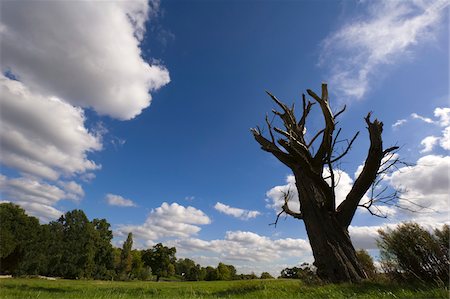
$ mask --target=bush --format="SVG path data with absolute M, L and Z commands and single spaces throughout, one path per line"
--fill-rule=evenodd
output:
M 266 272 L 262 272 L 260 279 L 272 279 L 274 278 L 270 273 Z
M 440 230 L 435 230 L 433 234 L 427 231 L 416 223 L 406 223 L 397 226 L 395 230 L 379 230 L 380 238 L 378 245 L 380 247 L 381 265 L 384 271 L 392 278 L 399 280 L 418 280 L 424 282 L 435 282 L 448 284 L 449 276 L 449 230 L 447 224 Z
M 376 268 L 373 261 L 372 257 L 370 256 L 366 250 L 361 249 L 361 250 L 356 251 L 356 255 L 358 260 L 366 274 L 369 279 L 375 279 L 377 274 Z

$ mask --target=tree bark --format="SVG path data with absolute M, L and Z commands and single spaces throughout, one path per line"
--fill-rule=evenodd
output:
M 325 205 L 319 204 L 327 202 L 325 193 L 313 182 L 302 174 L 294 172 L 296 180 L 296 185 L 300 200 L 301 212 L 315 261 L 314 264 L 317 268 L 317 275 L 323 280 L 331 282 L 341 282 L 345 281 L 354 282 L 358 282 L 367 277 L 356 257 L 356 253 L 349 236 L 347 228 L 342 226 L 338 221 L 336 213 L 328 211 Z

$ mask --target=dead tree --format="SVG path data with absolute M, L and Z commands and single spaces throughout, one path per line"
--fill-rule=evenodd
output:
M 355 251 L 348 233 L 348 228 L 363 197 L 379 176 L 382 165 L 386 165 L 386 158 L 399 148 L 397 146 L 383 149 L 382 140 L 383 123 L 376 119 L 371 121 L 371 112 L 365 118 L 370 139 L 370 146 L 363 169 L 343 202 L 336 208 L 335 188 L 337 181 L 333 168 L 349 151 L 359 132 L 350 139 L 340 153 L 336 153 L 336 147 L 341 129 L 336 130 L 336 119 L 345 109 L 333 114 L 329 106 L 327 85 L 322 83 L 322 93 L 320 97 L 310 89 L 306 91 L 319 105 L 324 118 L 325 127 L 306 140 L 306 121 L 312 107 L 315 103 L 307 101 L 304 94 L 302 100 L 302 115 L 298 121 L 294 113 L 294 104 L 290 108 L 268 92 L 273 101 L 281 108 L 281 112 L 273 110 L 274 114 L 280 118 L 284 125 L 284 129 L 274 127 L 266 115 L 266 121 L 269 133 L 268 138 L 264 137 L 261 130 L 257 128 L 252 130 L 255 140 L 260 144 L 262 149 L 272 154 L 280 161 L 291 169 L 294 175 L 299 197 L 300 211 L 294 211 L 289 208 L 287 197 L 278 218 L 283 213 L 304 221 L 307 233 L 313 253 L 318 276 L 324 280 L 333 282 L 358 281 L 366 277 L 364 272 L 356 257 Z M 319 141 L 321 136 L 321 142 L 315 152 L 312 145 Z M 327 167 L 329 177 L 324 177 L 324 171 Z M 283 137 L 276 140 L 274 132 Z

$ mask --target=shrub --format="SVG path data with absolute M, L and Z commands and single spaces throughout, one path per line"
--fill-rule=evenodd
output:
M 441 230 L 435 230 L 433 234 L 423 228 L 415 223 L 405 223 L 397 226 L 395 230 L 379 230 L 380 238 L 378 245 L 380 247 L 381 265 L 384 271 L 391 277 L 400 280 L 418 280 L 424 282 L 432 282 L 447 283 L 449 279 L 449 246 L 448 242 L 449 238 L 449 230 L 448 226 L 444 226 Z

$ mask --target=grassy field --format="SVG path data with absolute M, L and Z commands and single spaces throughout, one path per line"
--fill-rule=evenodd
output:
M 58 299 L 69 298 L 103 298 L 108 299 L 119 298 L 123 299 L 128 298 L 272 298 L 393 298 L 449 298 L 449 289 L 423 286 L 365 283 L 354 285 L 344 284 L 338 285 L 308 286 L 297 280 L 258 280 L 236 281 L 194 282 L 126 282 L 58 280 L 51 281 L 36 279 L 1 279 L 0 284 L 0 298 L 53 298 Z

